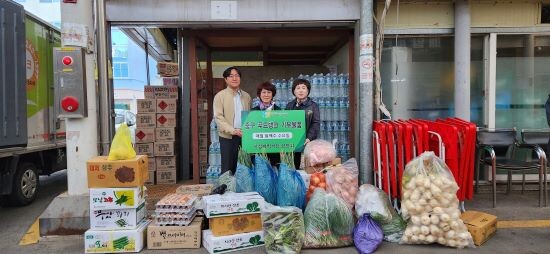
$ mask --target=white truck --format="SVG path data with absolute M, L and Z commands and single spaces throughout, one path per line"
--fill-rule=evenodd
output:
M 25 205 L 31 203 L 39 193 L 39 175 L 47 175 L 66 168 L 65 134 L 63 121 L 57 119 L 54 104 L 53 47 L 60 47 L 60 31 L 30 14 L 25 12 L 24 7 L 10 0 L 0 2 L 0 182 L 0 205 Z

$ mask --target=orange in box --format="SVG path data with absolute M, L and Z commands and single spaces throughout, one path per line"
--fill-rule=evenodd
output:
M 149 177 L 148 166 L 148 159 L 146 155 L 137 155 L 135 158 L 127 160 L 109 161 L 107 160 L 108 156 L 98 156 L 87 161 L 88 188 L 104 188 L 127 187 L 134 187 L 143 186 Z
M 239 215 L 233 216 L 229 216 L 210 218 L 209 221 L 210 229 L 213 235 L 217 237 L 221 236 L 225 236 L 243 233 L 246 233 L 258 231 L 262 231 L 262 225 L 261 214 L 258 213 L 256 214 Z

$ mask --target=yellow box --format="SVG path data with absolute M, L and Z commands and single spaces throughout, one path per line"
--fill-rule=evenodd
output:
M 467 227 L 473 239 L 475 245 L 479 246 L 486 242 L 490 237 L 496 233 L 497 225 L 497 217 L 493 215 L 481 212 L 475 211 L 467 211 L 461 214 L 461 218 Z
M 209 221 L 210 229 L 213 235 L 217 237 L 221 236 L 225 236 L 243 233 L 246 233 L 258 231 L 262 231 L 262 225 L 261 214 L 248 214 L 246 215 L 229 216 L 210 218 Z
M 107 160 L 107 156 L 98 156 L 87 161 L 88 188 L 104 188 L 127 187 L 134 187 L 143 186 L 149 177 L 148 168 L 148 159 L 146 155 L 137 155 L 135 158 L 127 160 L 109 161 Z

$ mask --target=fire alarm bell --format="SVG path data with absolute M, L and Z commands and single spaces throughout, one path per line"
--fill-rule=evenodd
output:
M 54 69 L 55 91 L 55 106 L 58 117 L 65 118 L 78 118 L 87 117 L 86 75 L 85 71 L 84 50 L 78 47 L 62 47 L 60 48 L 54 48 Z

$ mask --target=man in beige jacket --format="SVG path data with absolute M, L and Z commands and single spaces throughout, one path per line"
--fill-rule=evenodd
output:
M 236 169 L 238 154 L 238 150 L 241 145 L 242 132 L 241 129 L 241 112 L 250 110 L 251 96 L 240 88 L 241 80 L 241 72 L 235 67 L 229 67 L 222 73 L 227 87 L 216 94 L 213 101 L 214 115 L 218 128 L 221 156 L 221 172 L 223 173 L 229 170 L 234 174 Z

